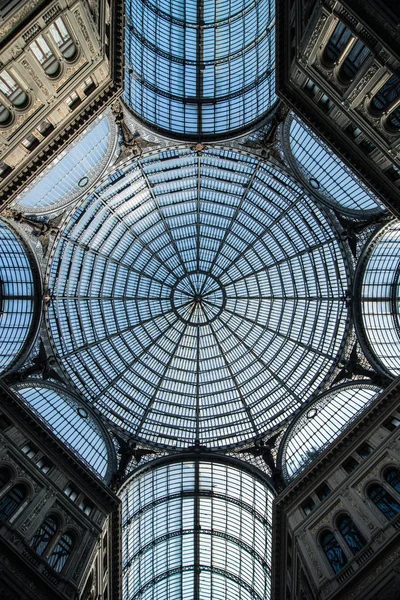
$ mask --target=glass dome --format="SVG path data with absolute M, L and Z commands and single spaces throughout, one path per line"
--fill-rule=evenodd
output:
M 238 135 L 259 123 L 276 102 L 274 70 L 275 60 L 275 3 L 270 0 L 227 0 L 219 3 L 212 0 L 196 3 L 185 0 L 128 0 L 126 4 L 125 54 L 126 66 L 124 100 L 138 118 L 152 128 L 178 139 L 210 140 L 215 137 Z
M 199 154 L 188 149 L 176 149 L 139 159 L 110 177 L 72 216 L 61 235 L 50 269 L 48 285 L 55 297 L 48 307 L 48 327 L 61 367 L 74 384 L 105 416 L 144 441 L 175 447 L 200 443 L 209 446 L 229 446 L 254 438 L 288 418 L 322 386 L 340 358 L 348 325 L 347 304 L 343 301 L 348 284 L 347 264 L 333 229 L 325 214 L 287 177 L 256 158 L 230 150 L 212 149 Z
M 378 231 L 374 238 L 367 247 L 361 260 L 355 289 L 360 290 L 360 339 L 371 363 L 392 376 L 400 376 L 400 222 L 396 220 Z
M 5 223 L 0 221 L 0 373 L 12 367 L 26 347 L 33 335 L 38 319 L 39 308 L 36 304 L 35 297 L 34 266 L 22 242 L 12 230 Z
M 179 600 L 198 598 L 205 600 L 262 600 L 270 597 L 270 577 L 272 534 L 272 503 L 274 495 L 263 476 L 246 469 L 245 464 L 235 461 L 225 464 L 215 459 L 179 459 L 174 462 L 161 461 L 149 466 L 131 478 L 121 492 L 122 506 L 122 562 L 124 599 L 158 600 L 168 598 Z
M 384 207 L 373 193 L 366 187 L 331 149 L 297 116 L 292 114 L 285 124 L 285 135 L 286 148 L 290 148 L 287 157 L 297 173 L 320 198 L 333 208 L 341 212 L 353 213 L 354 215 L 363 216 L 383 211 Z
M 282 472 L 286 481 L 290 481 L 302 472 L 329 444 L 333 442 L 340 433 L 383 391 L 376 386 L 369 383 L 356 381 L 356 383 L 345 384 L 323 394 L 312 403 L 296 418 L 288 429 L 283 441 L 282 464 Z
M 83 463 L 104 480 L 109 480 L 113 466 L 111 450 L 112 446 L 104 429 L 86 408 L 60 388 L 49 383 L 44 383 L 34 380 L 14 385 L 13 389 L 22 399 L 68 448 L 81 459 Z
M 55 210 L 71 202 L 84 192 L 84 188 L 93 184 L 104 170 L 115 149 L 117 137 L 115 124 L 113 118 L 103 114 L 98 118 L 65 150 L 54 159 L 41 175 L 36 178 L 31 186 L 18 196 L 13 206 L 25 213 L 31 213 L 40 214 Z

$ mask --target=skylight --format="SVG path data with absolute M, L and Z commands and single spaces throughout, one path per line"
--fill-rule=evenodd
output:
M 112 421 L 147 442 L 184 447 L 198 442 L 211 446 L 228 446 L 259 436 L 293 414 L 321 386 L 340 358 L 348 325 L 347 307 L 344 298 L 348 283 L 345 260 L 336 235 L 323 211 L 283 174 L 254 157 L 227 150 L 207 150 L 200 155 L 186 148 L 143 157 L 114 174 L 75 211 L 62 234 L 50 270 L 49 285 L 55 297 L 48 308 L 48 325 L 61 366 L 82 394 Z

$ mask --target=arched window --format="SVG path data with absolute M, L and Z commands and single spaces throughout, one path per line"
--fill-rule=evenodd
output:
M 400 107 L 398 107 L 390 113 L 387 120 L 387 124 L 390 128 L 395 129 L 400 129 Z
M 75 59 L 77 52 L 77 48 L 68 31 L 62 18 L 60 17 L 55 20 L 55 21 L 49 28 L 49 32 L 53 39 L 57 45 L 61 53 L 66 60 L 71 61 Z
M 11 114 L 9 110 L 2 104 L 0 102 L 0 125 L 4 126 L 9 124 L 11 121 Z
M 391 485 L 396 491 L 400 493 L 400 471 L 396 468 L 392 468 L 385 472 L 385 479 L 389 485 Z
M 381 485 L 375 484 L 369 488 L 368 492 L 368 496 L 384 515 L 388 520 L 392 520 L 400 511 L 400 505 Z
M 338 528 L 340 532 L 353 554 L 357 554 L 366 544 L 366 541 L 356 526 L 351 518 L 347 515 L 344 515 L 339 518 L 337 522 Z
M 11 76 L 5 71 L 3 71 L 0 76 L 0 89 L 2 93 L 6 96 L 13 105 L 19 108 L 23 108 L 27 105 L 28 101 L 28 96 Z
M 54 77 L 58 74 L 60 70 L 60 66 L 59 62 L 43 36 L 39 35 L 36 40 L 31 43 L 30 47 L 34 55 L 38 61 L 41 65 L 45 72 L 49 77 Z
M 72 552 L 73 546 L 73 537 L 68 533 L 64 533 L 60 538 L 48 558 L 48 562 L 53 569 L 58 572 L 61 572 Z
M 371 101 L 371 108 L 374 112 L 379 113 L 383 112 L 386 108 L 390 106 L 394 101 L 400 97 L 400 79 L 394 74 L 379 90 L 374 96 Z
M 30 546 L 35 550 L 37 554 L 41 556 L 43 554 L 51 540 L 52 540 L 57 530 L 58 526 L 57 521 L 52 517 L 47 517 L 40 526 L 34 534 L 30 541 Z
M 329 531 L 326 531 L 321 534 L 320 541 L 323 550 L 332 568 L 335 573 L 339 572 L 344 566 L 347 562 L 347 558 L 340 545 L 336 539 L 333 533 Z
M 353 79 L 355 75 L 360 68 L 363 64 L 370 54 L 369 49 L 359 40 L 357 40 L 342 65 L 339 72 L 339 76 L 343 83 L 350 83 Z
M 21 484 L 17 484 L 10 489 L 4 496 L 0 498 L 0 519 L 6 520 L 12 516 L 22 503 L 27 495 L 27 491 L 25 486 Z
M 341 22 L 339 22 L 336 27 L 331 36 L 325 48 L 323 55 L 323 62 L 328 66 L 333 66 L 336 60 L 339 58 L 348 42 L 352 36 L 351 31 Z

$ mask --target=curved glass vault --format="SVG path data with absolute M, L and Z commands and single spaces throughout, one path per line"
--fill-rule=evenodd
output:
M 217 148 L 199 154 L 188 149 L 175 149 L 138 160 L 113 175 L 74 212 L 62 233 L 50 267 L 48 284 L 54 298 L 48 308 L 48 325 L 59 364 L 85 398 L 110 420 L 146 442 L 184 448 L 197 442 L 209 446 L 229 446 L 255 438 L 289 417 L 323 385 L 340 358 L 348 325 L 347 304 L 343 301 L 348 284 L 347 262 L 327 216 L 290 179 L 255 157 Z
M 363 217 L 379 212 L 385 208 L 374 194 L 370 191 L 329 147 L 296 115 L 292 114 L 286 122 L 284 129 L 284 137 L 286 150 L 291 149 L 286 154 L 295 171 L 311 188 L 321 199 L 334 209 Z
M 53 160 L 50 164 L 14 202 L 13 206 L 25 213 L 42 214 L 59 209 L 73 202 L 84 192 L 86 187 L 90 187 L 102 173 L 109 162 L 111 156 L 115 150 L 117 138 L 116 127 L 113 117 L 106 112 L 95 120 L 77 139 Z
M 178 139 L 210 139 L 242 134 L 260 121 L 276 102 L 274 70 L 275 58 L 275 13 L 273 0 L 237 0 L 189 2 L 185 0 L 128 0 L 126 6 L 125 60 L 126 64 L 124 100 L 138 118 L 152 128 Z
M 122 507 L 122 548 L 123 596 L 125 600 L 157 600 L 169 598 L 176 600 L 198 598 L 203 600 L 263 600 L 270 597 L 270 576 L 272 533 L 272 501 L 274 496 L 264 476 L 236 460 L 224 463 L 216 459 L 183 458 L 168 461 L 162 460 L 141 470 L 131 478 L 121 491 Z
M 327 446 L 335 440 L 338 435 L 348 427 L 351 423 L 382 391 L 379 387 L 367 382 L 357 382 L 342 385 L 323 394 L 312 403 L 295 419 L 289 427 L 282 445 L 282 455 L 281 462 L 283 475 L 286 481 L 291 481 L 313 462 Z
M 38 309 L 35 297 L 34 267 L 30 257 L 20 238 L 5 223 L 0 221 L 0 372 L 2 373 L 13 366 L 33 337 L 38 318 Z
M 377 368 L 386 372 L 393 376 L 400 376 L 400 222 L 397 220 L 380 229 L 365 251 L 359 268 L 357 289 L 360 289 L 360 340 L 363 344 L 368 357 Z
M 65 445 L 77 455 L 86 466 L 104 480 L 109 482 L 113 468 L 112 443 L 107 433 L 88 410 L 69 394 L 57 386 L 30 379 L 29 382 L 14 385 L 13 389 L 22 399 Z

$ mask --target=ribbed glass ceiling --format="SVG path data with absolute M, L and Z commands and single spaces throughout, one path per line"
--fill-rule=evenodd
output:
M 50 269 L 49 286 L 55 297 L 48 307 L 48 325 L 61 366 L 82 394 L 111 420 L 146 441 L 174 446 L 200 444 L 224 446 L 251 439 L 288 417 L 317 391 L 335 366 L 341 354 L 348 318 L 344 296 L 348 285 L 345 262 L 335 234 L 323 212 L 286 177 L 258 159 L 232 151 L 213 149 L 201 154 L 184 148 L 146 157 L 115 173 L 79 207 L 63 231 Z
M 124 600 L 191 600 L 195 598 L 203 600 L 264 600 L 270 597 L 271 582 L 272 510 L 273 493 L 262 478 L 247 471 L 244 464 L 224 464 L 207 460 L 178 460 L 173 463 L 157 465 L 132 478 L 122 491 L 122 563 Z
M 348 427 L 351 423 L 379 394 L 382 390 L 378 387 L 369 383 L 360 382 L 343 385 L 324 394 L 318 398 L 293 422 L 288 431 L 283 448 L 282 468 L 285 479 L 291 481 L 302 471 L 331 443 L 336 439 L 338 435 Z
M 44 384 L 33 380 L 28 383 L 15 385 L 15 390 L 25 402 L 38 416 L 58 437 L 68 447 L 82 460 L 85 465 L 103 479 L 108 479 L 112 466 L 106 441 L 102 430 L 88 411 L 69 395 L 51 384 Z
M 77 139 L 74 143 L 56 157 L 38 178 L 34 180 L 33 185 L 18 196 L 14 204 L 18 208 L 24 212 L 42 213 L 57 209 L 71 202 L 84 192 L 85 187 L 90 186 L 103 170 L 108 162 L 115 145 L 115 132 L 113 136 L 115 127 L 112 123 L 112 119 L 102 115 L 91 124 Z
M 384 209 L 380 201 L 354 174 L 332 150 L 296 115 L 292 115 L 285 124 L 285 134 L 292 153 L 295 160 L 294 165 L 300 176 L 305 178 L 319 196 L 335 209 L 357 213 L 362 216 L 369 213 L 378 212 Z
M 126 63 L 124 99 L 138 117 L 150 126 L 176 138 L 210 139 L 219 136 L 239 134 L 261 120 L 276 101 L 274 72 L 275 56 L 274 2 L 270 0 L 158 0 L 127 0 L 126 7 L 125 57 Z

